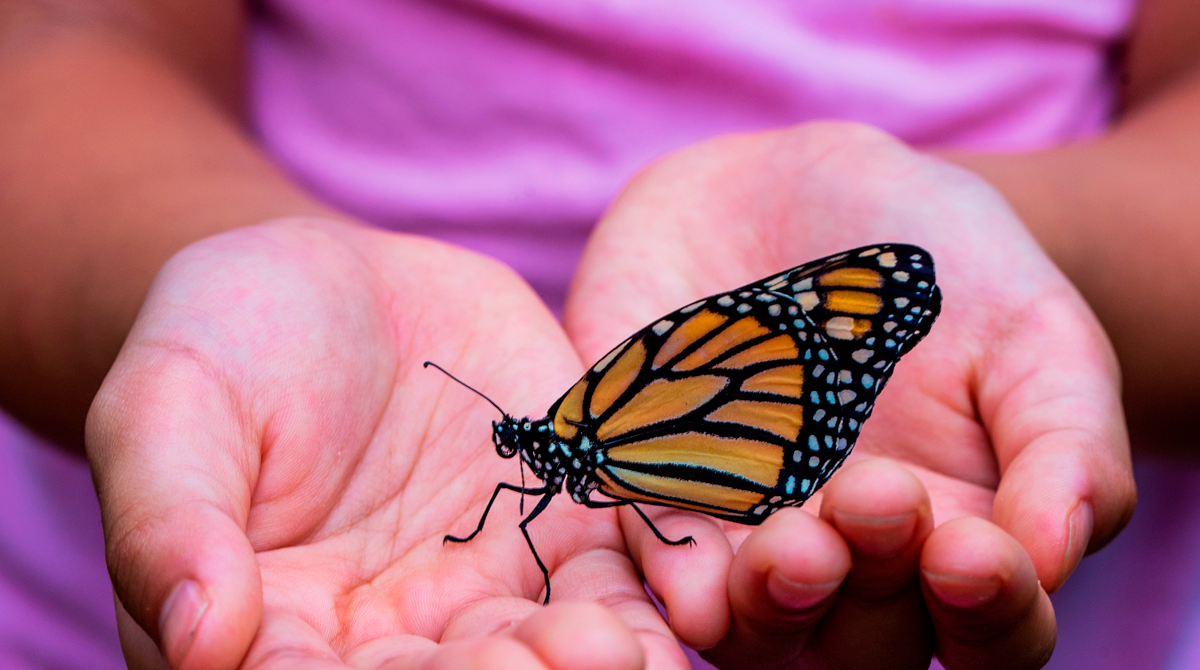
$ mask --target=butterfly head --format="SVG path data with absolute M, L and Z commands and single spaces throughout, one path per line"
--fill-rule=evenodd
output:
M 503 458 L 512 458 L 519 450 L 522 442 L 527 436 L 529 423 L 528 419 L 520 420 L 506 415 L 502 421 L 498 422 L 493 421 L 493 440 L 498 454 Z

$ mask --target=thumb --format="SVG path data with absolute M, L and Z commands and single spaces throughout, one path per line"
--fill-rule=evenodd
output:
M 262 587 L 255 553 L 244 531 L 259 460 L 257 441 L 245 435 L 224 385 L 197 358 L 176 352 L 126 346 L 88 413 L 87 446 L 102 512 L 108 566 L 118 600 L 132 618 L 157 643 L 171 668 L 235 668 L 241 662 L 258 628 L 262 613 Z M 145 653 L 145 645 L 126 646 L 127 657 Z

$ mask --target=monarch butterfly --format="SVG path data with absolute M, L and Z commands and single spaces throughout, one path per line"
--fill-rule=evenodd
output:
M 819 259 L 743 287 L 693 302 L 639 330 L 600 359 L 538 420 L 510 416 L 491 400 L 435 364 L 427 362 L 486 399 L 504 415 L 493 427 L 493 442 L 501 458 L 517 456 L 543 484 L 537 488 L 498 483 L 475 531 L 465 537 L 445 536 L 444 542 L 468 542 L 481 531 L 500 490 L 542 497 L 519 526 L 545 579 L 547 604 L 550 596 L 549 575 L 526 528 L 565 486 L 574 501 L 595 509 L 630 504 L 662 542 L 673 545 L 693 542 L 691 537 L 668 541 L 635 503 L 645 503 L 701 512 L 722 519 L 755 526 L 781 507 L 802 505 L 844 462 L 896 362 L 925 335 L 939 312 L 941 299 L 930 254 L 917 246 L 879 243 Z

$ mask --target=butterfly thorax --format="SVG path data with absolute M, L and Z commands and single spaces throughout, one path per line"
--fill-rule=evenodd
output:
M 575 449 L 555 435 L 549 419 L 535 420 L 524 418 L 505 417 L 502 421 L 493 423 L 493 440 L 500 456 L 510 458 L 519 453 L 522 460 L 537 478 L 551 486 L 557 491 L 565 481 L 574 484 L 593 466 L 580 459 Z

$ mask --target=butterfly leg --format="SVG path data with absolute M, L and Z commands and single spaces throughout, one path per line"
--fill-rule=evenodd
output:
M 672 546 L 676 546 L 686 544 L 690 546 L 694 546 L 695 542 L 692 536 L 686 536 L 678 540 L 669 540 L 662 534 L 643 511 L 635 504 L 630 503 L 629 504 L 645 522 L 659 540 L 665 544 Z
M 588 500 L 584 504 L 588 507 L 594 509 L 627 505 L 633 508 L 648 526 L 659 540 L 665 544 L 672 546 L 677 546 L 685 544 L 692 546 L 696 545 L 693 537 L 687 536 L 677 540 L 669 540 L 661 533 L 648 517 L 637 505 L 630 502 L 623 501 L 613 502 L 605 502 Z
M 550 596 L 550 580 L 548 570 L 541 559 L 536 550 L 526 527 L 534 519 L 546 508 L 556 492 L 545 486 L 548 491 L 533 510 L 519 525 L 522 532 L 539 568 L 543 574 L 546 588 L 546 593 L 543 605 L 548 604 Z
M 550 492 L 550 487 L 546 486 L 535 488 L 528 488 L 520 487 L 502 482 L 497 485 L 479 521 L 477 528 L 471 534 L 464 538 L 448 535 L 444 537 L 443 543 L 450 542 L 463 543 L 471 540 L 482 531 L 489 513 L 499 493 L 503 490 L 509 490 L 519 492 L 522 496 L 529 495 L 542 495 Z

